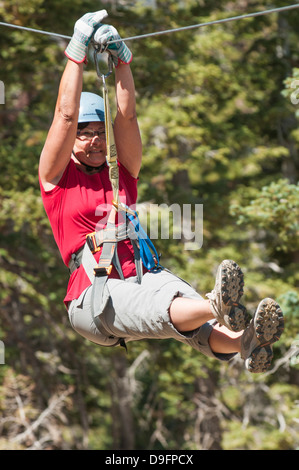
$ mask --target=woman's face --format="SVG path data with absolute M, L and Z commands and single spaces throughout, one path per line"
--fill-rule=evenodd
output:
M 87 165 L 92 166 L 98 166 L 106 161 L 107 148 L 106 150 L 105 128 L 105 124 L 102 122 L 90 122 L 87 126 L 80 130 L 78 128 L 78 134 L 75 141 L 74 150 L 77 159 L 81 162 Z

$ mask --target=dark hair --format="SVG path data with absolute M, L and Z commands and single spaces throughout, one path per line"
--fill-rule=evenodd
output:
M 89 125 L 89 122 L 80 122 L 82 123 L 78 123 L 78 129 L 83 129 Z

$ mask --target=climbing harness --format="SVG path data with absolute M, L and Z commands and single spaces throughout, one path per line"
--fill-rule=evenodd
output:
M 102 73 L 99 66 L 97 55 L 103 52 L 94 43 L 94 58 L 98 76 L 102 79 L 105 117 L 105 126 L 107 153 L 107 162 L 109 169 L 109 177 L 113 192 L 112 207 L 105 228 L 87 235 L 85 245 L 72 255 L 69 265 L 69 269 L 71 274 L 82 265 L 92 285 L 92 293 L 91 297 L 93 317 L 98 329 L 109 336 L 100 321 L 99 314 L 105 306 L 104 288 L 114 265 L 119 275 L 120 279 L 124 279 L 120 261 L 118 257 L 117 248 L 118 242 L 129 239 L 133 245 L 137 282 L 141 283 L 143 272 L 143 265 L 147 270 L 162 269 L 157 252 L 153 244 L 141 226 L 137 213 L 119 200 L 119 172 L 114 134 L 112 123 L 106 79 L 111 74 L 113 69 L 111 55 L 108 55 L 108 70 L 106 74 Z M 94 254 L 102 250 L 99 261 L 95 260 Z M 120 338 L 116 344 L 126 345 Z

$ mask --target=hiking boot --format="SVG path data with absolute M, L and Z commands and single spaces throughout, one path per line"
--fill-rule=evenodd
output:
M 239 301 L 243 294 L 243 289 L 244 283 L 243 278 L 243 274 L 238 264 L 231 260 L 224 260 L 220 265 L 217 272 L 215 286 L 211 293 L 206 294 L 206 295 L 210 301 L 212 312 L 218 323 L 225 326 L 232 331 L 238 332 L 245 329 L 249 322 L 250 318 L 244 306 L 239 303 Z
M 265 298 L 260 303 L 250 324 L 241 337 L 241 356 L 245 361 L 245 365 L 246 369 L 253 373 L 259 373 L 264 372 L 269 369 L 273 357 L 272 344 L 279 340 L 284 328 L 283 314 L 279 305 L 273 300 L 269 298 Z

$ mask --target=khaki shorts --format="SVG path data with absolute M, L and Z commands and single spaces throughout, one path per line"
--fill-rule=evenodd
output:
M 81 335 L 91 341 L 103 346 L 115 346 L 123 341 L 127 343 L 134 340 L 153 339 L 167 339 L 172 338 L 187 344 L 207 356 L 223 360 L 229 360 L 233 355 L 229 354 L 214 354 L 209 347 L 209 337 L 213 328 L 214 320 L 206 323 L 194 331 L 181 333 L 173 326 L 169 314 L 169 309 L 173 299 L 179 296 L 194 299 L 204 300 L 189 284 L 168 271 L 163 269 L 155 272 L 148 272 L 143 275 L 141 284 L 137 283 L 136 277 L 132 277 L 125 280 L 115 279 L 108 279 L 104 290 L 102 311 L 93 314 L 91 306 L 91 285 L 82 293 L 79 298 L 71 302 L 68 309 L 69 317 L 72 327 Z

